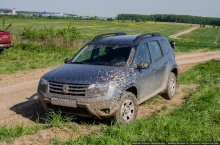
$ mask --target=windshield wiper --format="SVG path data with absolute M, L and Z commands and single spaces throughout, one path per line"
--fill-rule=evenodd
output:
M 109 63 L 105 62 L 94 62 L 93 65 L 107 65 Z
M 70 62 L 73 64 L 83 64 L 85 63 L 79 62 Z

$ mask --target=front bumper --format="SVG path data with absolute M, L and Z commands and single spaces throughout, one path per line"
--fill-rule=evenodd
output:
M 120 101 L 120 97 L 119 93 L 113 92 L 108 93 L 104 96 L 93 98 L 79 97 L 75 97 L 68 95 L 57 94 L 49 93 L 45 93 L 38 89 L 38 91 L 37 93 L 39 101 L 42 107 L 46 110 L 59 110 L 65 113 L 68 113 L 83 117 L 87 117 L 101 119 L 108 118 L 114 115 L 116 111 L 118 108 Z M 53 105 L 51 102 L 51 98 L 58 98 L 67 99 L 76 100 L 76 106 L 78 107 L 70 107 Z
M 0 44 L 0 49 L 9 48 L 13 46 L 12 44 Z

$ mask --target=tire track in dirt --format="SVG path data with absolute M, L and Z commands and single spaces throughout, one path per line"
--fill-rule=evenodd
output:
M 217 59 L 215 60 L 219 60 L 220 58 L 220 50 L 216 51 L 200 52 L 202 51 L 198 52 L 187 53 L 179 55 L 176 56 L 176 60 L 179 67 L 179 71 L 180 73 L 184 72 L 189 69 L 193 68 L 196 64 L 212 60 Z
M 175 39 L 179 39 L 181 38 L 177 38 L 180 36 L 191 32 L 200 27 L 195 27 L 188 29 L 189 30 L 182 31 L 176 34 L 174 34 L 168 37 Z

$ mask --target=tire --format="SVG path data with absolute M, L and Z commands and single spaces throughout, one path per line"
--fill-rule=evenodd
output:
M 163 94 L 162 92 L 162 97 L 168 100 L 170 100 L 175 96 L 177 83 L 176 82 L 176 76 L 172 71 L 169 76 L 169 78 L 167 84 L 166 90 L 165 90 Z
M 137 112 L 138 108 L 136 96 L 133 93 L 129 92 L 125 92 L 122 96 L 122 97 L 118 110 L 117 110 L 115 115 L 114 118 L 116 122 L 122 124 L 126 124 L 134 121 L 137 115 Z

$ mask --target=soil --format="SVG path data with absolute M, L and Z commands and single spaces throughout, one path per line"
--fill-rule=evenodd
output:
M 200 27 L 193 27 L 189 29 L 188 30 L 182 31 L 176 34 L 169 36 L 170 38 L 179 39 L 178 37 L 185 34 L 189 33 L 194 30 Z
M 49 68 L 38 69 L 27 71 L 23 71 L 13 74 L 0 74 L 0 113 L 1 111 L 0 120 L 0 125 L 17 125 L 22 123 L 27 124 L 36 124 L 36 119 L 43 116 L 44 112 L 40 106 L 37 100 L 36 92 L 38 83 L 41 76 L 53 68 L 49 66 Z M 76 128 L 77 132 L 75 132 L 71 129 L 65 128 L 62 129 L 58 128 L 52 128 L 38 131 L 35 135 L 25 135 L 17 139 L 9 144 L 50 144 L 50 138 L 56 138 L 62 141 L 65 141 L 71 137 L 76 138 L 83 134 L 88 134 L 92 131 L 98 129 L 104 128 L 109 125 L 109 121 L 95 121 L 91 119 L 84 119 L 80 118 L 76 121 L 72 121 L 72 125 Z M 138 114 L 138 118 L 142 118 L 150 115 L 154 112 L 166 113 L 183 103 L 189 94 L 196 89 L 197 85 L 179 85 L 177 89 L 177 93 L 173 100 L 169 101 L 165 100 L 158 96 L 148 102 L 143 104 L 139 106 Z M 179 72 L 182 73 L 192 68 L 196 65 L 196 64 L 214 59 L 220 59 L 220 51 L 213 51 L 203 52 L 203 50 L 190 53 L 177 53 L 176 56 L 177 63 L 179 67 Z M 6 144 L 5 142 L 1 142 L 0 144 Z

